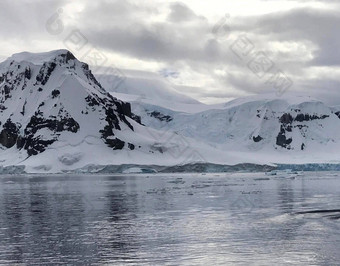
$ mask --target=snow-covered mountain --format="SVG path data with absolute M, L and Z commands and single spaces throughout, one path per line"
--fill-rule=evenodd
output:
M 100 76 L 101 84 L 90 70 L 88 65 L 79 61 L 66 49 L 39 54 L 25 53 L 15 54 L 0 64 L 0 165 L 7 167 L 13 165 L 24 165 L 27 172 L 56 172 L 78 169 L 98 169 L 98 165 L 119 165 L 123 164 L 148 165 L 181 165 L 193 162 L 199 162 L 232 165 L 240 163 L 266 164 L 275 163 L 340 163 L 340 108 L 328 106 L 321 102 L 308 97 L 285 96 L 278 99 L 267 95 L 239 99 L 223 104 L 209 106 L 183 95 L 162 79 L 143 75 L 139 71 L 125 76 L 124 85 L 110 92 L 110 85 Z
M 223 150 L 227 153 L 243 157 L 245 161 L 251 161 L 255 156 L 263 163 L 267 162 L 277 163 L 336 162 L 340 161 L 340 134 L 340 108 L 328 106 L 317 100 L 307 96 L 299 96 L 289 93 L 279 98 L 273 95 L 261 95 L 242 98 L 223 104 L 211 106 L 202 104 L 186 105 L 179 105 L 175 103 L 162 104 L 164 101 L 152 100 L 152 94 L 148 100 L 141 98 L 130 98 L 133 112 L 139 115 L 143 124 L 149 127 L 165 131 L 173 131 L 181 135 L 192 138 L 212 146 L 219 150 Z
M 26 151 L 28 156 L 35 155 L 44 151 L 53 143 L 65 139 L 74 134 L 81 138 L 91 135 L 96 135 L 98 129 L 104 142 L 113 149 L 122 149 L 126 142 L 115 136 L 114 131 L 127 128 L 133 132 L 133 127 L 126 117 L 134 118 L 129 105 L 114 98 L 104 90 L 94 77 L 86 64 L 80 63 L 70 52 L 61 50 L 56 52 L 34 55 L 27 53 L 16 54 L 0 65 L 0 77 L 2 98 L 0 103 L 2 127 L 0 142 L 5 148 L 11 148 L 16 145 L 17 149 Z M 131 143 L 126 143 L 131 150 L 135 146 Z M 91 124 L 86 126 L 90 120 Z
M 220 144 L 226 144 L 229 149 L 237 149 L 260 150 L 268 148 L 280 150 L 307 150 L 331 148 L 340 144 L 340 134 L 339 136 L 340 125 L 339 112 L 317 100 L 304 101 L 297 103 L 292 103 L 284 99 L 274 99 L 268 100 L 264 99 L 240 103 L 232 102 L 226 105 L 224 109 L 214 109 L 193 114 L 175 111 L 161 107 L 143 104 L 133 104 L 133 111 L 142 116 L 142 122 L 151 127 L 166 130 L 174 130 L 183 135 L 196 138 L 206 142 Z
M 2 166 L 23 164 L 30 166 L 33 170 L 52 171 L 81 167 L 88 164 L 157 163 L 157 157 L 162 164 L 170 163 L 172 149 L 178 149 L 175 139 L 164 142 L 153 137 L 159 133 L 140 124 L 140 118 L 132 113 L 130 104 L 117 99 L 104 90 L 102 86 L 93 75 L 87 64 L 79 62 L 67 49 L 38 54 L 26 53 L 15 54 L 0 64 L 0 148 L 0 158 Z M 171 134 L 165 134 L 165 139 L 170 139 Z

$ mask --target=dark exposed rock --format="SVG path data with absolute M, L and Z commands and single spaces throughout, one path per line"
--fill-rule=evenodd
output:
M 102 99 L 93 95 L 92 96 L 88 95 L 85 99 L 89 106 L 93 107 L 103 105 L 105 110 L 107 125 L 99 132 L 102 134 L 102 138 L 106 140 L 109 136 L 114 136 L 113 132 L 115 129 L 119 130 L 121 129 L 119 125 L 119 120 L 123 121 L 130 129 L 134 130 L 132 125 L 127 121 L 126 116 L 135 119 L 134 115 L 131 111 L 131 107 L 130 103 L 122 102 L 113 97 L 109 94 L 105 95 L 111 100 L 109 101 L 104 101 L 108 99 Z M 113 104 L 114 102 L 116 110 L 112 109 L 114 108 Z M 115 110 L 119 114 L 115 115 Z
M 65 61 L 63 62 L 68 63 L 70 59 L 71 60 L 77 59 L 75 57 L 71 52 L 70 52 L 68 51 L 64 54 L 59 55 L 63 58 L 64 58 Z
M 38 138 L 40 137 L 37 137 L 33 138 L 24 138 L 20 141 L 20 145 L 18 141 L 17 147 L 20 149 L 20 146 L 25 148 L 26 151 L 29 156 L 36 155 L 45 151 L 48 146 L 52 144 L 57 140 L 55 139 L 45 140 Z
M 152 111 L 154 112 L 150 112 L 147 114 L 151 117 L 153 117 L 161 121 L 164 121 L 169 122 L 173 120 L 173 118 L 171 116 L 167 115 L 165 115 L 157 111 Z
M 117 105 L 117 111 L 132 119 L 138 123 L 141 124 L 141 117 L 133 113 L 132 114 L 131 108 L 131 104 L 126 102 L 119 102 Z M 130 124 L 129 122 L 124 119 L 123 119 L 126 123 Z M 129 128 L 133 128 L 132 126 Z
M 0 144 L 7 148 L 10 148 L 14 146 L 17 140 L 18 136 L 19 129 L 18 129 L 17 125 L 12 122 L 9 118 L 3 126 L 3 128 L 0 134 Z
M 99 102 L 93 97 L 89 95 L 89 97 L 88 95 L 85 99 L 89 106 L 93 107 L 94 106 L 99 106 Z
M 280 117 L 280 122 L 283 124 L 291 124 L 293 121 L 293 117 L 290 115 L 292 114 L 286 113 L 284 114 Z
M 264 139 L 262 137 L 258 135 L 257 137 L 253 136 L 253 141 L 255 142 L 259 142 Z
M 128 147 L 130 150 L 134 150 L 135 149 L 135 145 L 130 143 L 128 143 Z
M 119 123 L 118 117 L 117 116 L 114 112 L 112 108 L 108 108 L 107 110 L 106 108 L 106 120 L 107 124 L 103 129 L 99 131 L 106 144 L 110 147 L 114 149 L 122 149 L 125 144 L 126 143 L 117 138 L 113 138 L 114 134 L 114 130 L 121 130 Z M 133 128 L 131 124 L 126 120 L 125 116 L 121 113 L 119 113 L 119 118 L 122 120 L 133 130 Z M 119 107 L 120 106 L 118 102 L 117 106 Z
M 329 117 L 329 115 L 325 115 L 319 116 L 315 115 L 303 114 L 298 114 L 295 119 L 295 121 L 301 122 L 306 121 L 321 119 L 324 119 Z
M 276 142 L 276 145 L 280 146 L 284 148 L 287 148 L 287 144 L 288 145 L 293 141 L 290 139 L 287 140 L 285 133 L 286 133 L 286 125 L 282 124 L 284 125 L 281 125 L 279 134 L 278 134 Z
M 321 115 L 319 116 L 315 114 L 312 115 L 299 113 L 294 118 L 291 114 L 287 113 L 284 113 L 279 119 L 279 120 L 281 124 L 280 131 L 277 137 L 276 144 L 279 146 L 289 149 L 291 148 L 290 145 L 293 141 L 292 138 L 287 138 L 286 133 L 287 132 L 292 132 L 293 127 L 294 128 L 298 128 L 301 130 L 304 128 L 308 128 L 308 126 L 306 125 L 297 124 L 296 122 L 307 122 L 309 121 L 325 119 L 329 117 L 329 115 Z M 302 143 L 301 147 L 301 151 L 305 149 L 305 145 L 306 144 Z M 301 112 L 300 108 L 293 111 L 297 112 Z M 302 136 L 305 137 L 305 132 L 301 131 Z M 340 117 L 340 113 L 339 111 L 339 115 Z
M 309 121 L 309 115 L 299 114 L 298 114 L 295 119 L 295 121 L 303 122 L 304 121 Z
M 80 128 L 78 123 L 71 117 L 65 116 L 63 117 L 46 119 L 42 117 L 40 113 L 37 113 L 33 116 L 32 116 L 30 121 L 25 129 L 25 133 L 26 135 L 30 134 L 34 134 L 39 130 L 43 128 L 47 128 L 52 131 L 55 132 L 69 131 L 73 133 L 76 133 L 79 129 Z
M 124 112 L 122 106 L 123 102 L 116 102 L 116 105 L 118 113 L 120 120 L 124 122 L 131 130 L 134 130 L 133 126 L 127 121 L 126 116 L 125 114 L 124 116 Z M 130 110 L 130 116 L 132 115 Z M 129 104 L 128 104 L 129 106 L 131 105 Z
M 306 125 L 296 125 L 296 127 L 300 129 L 300 130 L 306 127 L 307 128 L 309 127 Z
M 57 140 L 57 136 L 53 137 L 50 139 L 44 139 L 40 136 L 35 136 L 36 132 L 41 129 L 46 128 L 50 130 L 55 133 L 57 132 L 68 131 L 75 133 L 79 130 L 79 124 L 72 118 L 67 115 L 56 118 L 57 117 L 51 117 L 47 119 L 42 116 L 42 113 L 36 112 L 35 116 L 32 116 L 29 122 L 24 131 L 25 135 L 18 138 L 17 144 L 17 148 L 20 149 L 24 148 L 27 152 L 29 156 L 38 154 L 46 150 L 47 146 L 51 145 Z
M 292 143 L 292 138 L 288 138 L 287 140 L 286 136 L 282 133 L 280 132 L 277 137 L 276 144 L 276 145 L 280 146 L 284 148 L 288 148 L 288 145 Z
M 115 150 L 120 150 L 124 148 L 125 142 L 117 138 L 113 138 L 115 139 L 106 139 L 105 142 L 109 147 L 114 149 Z
M 22 111 L 20 112 L 24 117 L 25 113 L 25 107 L 27 103 L 27 102 L 26 100 L 23 106 Z
M 102 89 L 103 89 L 102 86 L 97 80 L 94 76 L 89 68 L 88 64 L 83 63 L 82 67 L 84 71 L 84 73 L 88 79 L 88 80 L 92 82 L 96 85 Z
M 118 101 L 116 101 L 117 110 L 120 115 L 120 119 L 125 123 L 133 130 L 134 130 L 132 125 L 128 122 L 125 116 L 129 117 L 135 120 L 134 117 L 137 117 L 137 121 L 139 119 L 140 121 L 140 117 L 137 116 L 131 112 L 131 104 L 129 103 Z M 112 98 L 113 100 L 115 99 L 113 98 Z
M 109 131 L 107 130 L 109 129 L 105 130 L 108 132 L 111 132 L 114 129 L 121 130 L 119 123 L 119 121 L 117 117 L 112 108 L 110 108 L 106 110 L 106 120 L 110 129 Z
M 292 132 L 292 123 L 294 120 L 291 114 L 287 113 L 284 113 L 279 120 L 281 122 L 280 131 L 276 139 L 276 145 L 280 146 L 284 148 L 290 149 L 290 146 L 289 146 L 292 142 L 292 138 L 287 138 L 286 136 L 286 132 Z
M 11 98 L 11 94 L 10 93 L 14 86 L 10 86 L 6 84 L 5 84 L 1 93 L 2 93 L 3 97 L 3 101 L 2 102 L 6 101 L 7 99 Z
M 36 78 L 36 81 L 40 83 L 41 85 L 45 85 L 49 79 L 51 74 L 57 66 L 55 62 L 47 62 L 49 63 L 44 63 L 42 67 L 39 72 L 39 73 Z
M 138 123 L 142 125 L 143 125 L 141 121 L 141 117 L 137 115 L 132 113 L 131 118 Z
M 132 113 L 131 112 L 131 107 L 130 103 L 128 103 L 122 102 L 121 106 L 121 110 L 123 114 L 129 117 L 131 117 Z
M 24 74 L 26 79 L 30 80 L 31 78 L 31 70 L 28 66 L 25 70 L 25 74 Z
M 60 95 L 60 91 L 56 89 L 52 91 L 52 98 L 55 98 L 59 96 Z

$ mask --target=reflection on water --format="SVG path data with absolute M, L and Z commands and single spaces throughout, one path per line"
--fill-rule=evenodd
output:
M 294 264 L 307 265 L 336 265 L 340 260 L 339 250 L 340 246 L 339 220 L 340 198 L 339 192 L 340 179 L 337 174 L 323 173 L 309 173 L 304 175 L 293 177 L 269 177 L 258 174 L 180 175 L 101 176 L 4 176 L 0 178 L 0 265 L 51 265 L 62 264 L 79 265 L 150 264 L 189 265 L 223 265 L 227 264 L 276 265 Z

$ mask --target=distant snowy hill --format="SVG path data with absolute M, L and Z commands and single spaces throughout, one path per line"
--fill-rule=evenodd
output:
M 149 127 L 164 131 L 172 131 L 182 135 L 210 145 L 219 150 L 223 150 L 236 156 L 242 156 L 246 162 L 252 160 L 256 154 L 261 162 L 284 162 L 295 163 L 331 161 L 336 162 L 340 161 L 340 134 L 340 108 L 328 106 L 317 100 L 307 96 L 300 96 L 292 93 L 288 93 L 279 98 L 269 94 L 240 98 L 224 104 L 210 106 L 200 103 L 186 104 L 178 100 L 174 102 L 159 98 L 149 94 L 145 97 L 135 97 L 129 94 L 129 85 L 127 81 L 125 94 L 120 93 L 118 97 L 128 99 L 132 102 L 132 111 L 141 117 L 142 123 Z M 142 85 L 139 93 L 142 94 L 145 89 Z M 176 97 L 181 98 L 176 91 Z
M 132 110 L 142 117 L 142 122 L 148 126 L 158 129 L 168 130 L 170 129 L 186 136 L 189 136 L 206 142 L 224 145 L 230 149 L 243 150 L 259 150 L 266 149 L 289 150 L 318 150 L 333 149 L 336 145 L 340 144 L 340 136 L 338 133 L 340 129 L 340 121 L 338 112 L 318 101 L 309 101 L 298 103 L 292 103 L 283 99 L 278 99 L 274 100 L 261 100 L 237 103 L 235 102 L 227 104 L 224 109 L 214 109 L 194 114 L 179 112 L 160 107 L 148 105 L 138 105 Z

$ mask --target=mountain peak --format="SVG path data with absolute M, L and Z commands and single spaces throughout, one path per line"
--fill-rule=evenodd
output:
M 6 60 L 10 62 L 14 61 L 19 63 L 22 62 L 28 62 L 37 65 L 41 65 L 47 62 L 53 61 L 58 58 L 65 58 L 65 62 L 68 62 L 68 60 L 76 59 L 74 55 L 69 51 L 65 49 L 58 49 L 60 50 L 55 50 L 47 52 L 42 53 L 38 53 L 24 52 L 14 54 Z
M 17 150 L 24 156 L 32 156 L 43 152 L 55 143 L 57 146 L 61 143 L 72 145 L 80 140 L 84 141 L 90 136 L 102 141 L 104 145 L 114 150 L 126 148 L 133 151 L 134 146 L 126 136 L 117 131 L 126 130 L 132 137 L 134 129 L 126 117 L 135 118 L 131 111 L 130 104 L 118 100 L 107 93 L 93 75 L 88 65 L 79 61 L 67 50 L 58 50 L 39 54 L 25 52 L 14 55 L 0 65 L 0 148 Z
M 17 86 L 23 80 L 22 88 L 28 88 L 32 89 L 32 87 L 40 84 L 43 85 L 49 81 L 50 77 L 54 72 L 58 72 L 56 75 L 64 78 L 68 75 L 75 75 L 82 79 L 87 83 L 98 89 L 103 90 L 100 84 L 93 75 L 87 64 L 79 61 L 76 58 L 71 52 L 65 49 L 61 49 L 48 52 L 40 53 L 35 53 L 25 52 L 14 54 L 5 61 L 0 64 L 0 81 L 6 80 L 12 86 L 15 82 Z M 64 73 L 64 75 L 60 74 Z

